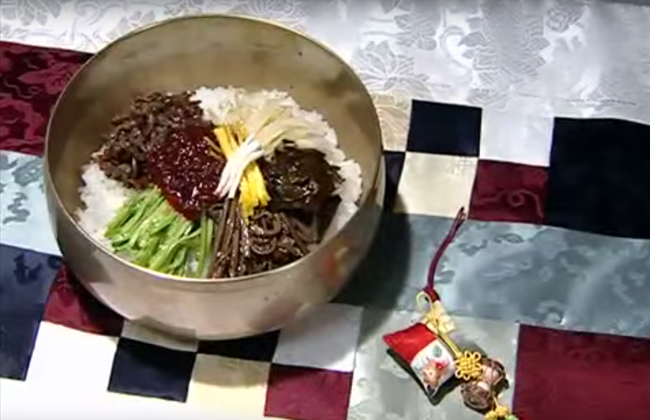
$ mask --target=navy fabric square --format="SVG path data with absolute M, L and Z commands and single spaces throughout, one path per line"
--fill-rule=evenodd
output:
M 479 108 L 420 101 L 413 101 L 407 147 L 407 151 L 426 153 L 461 156 L 478 157 L 480 148 L 481 118 L 481 112 Z
M 205 354 L 210 354 L 233 358 L 265 362 L 271 362 L 278 344 L 279 332 L 274 331 L 269 333 L 247 338 L 221 341 L 205 341 L 199 343 L 199 352 Z
M 390 211 L 394 208 L 399 184 L 404 164 L 405 156 L 405 152 L 385 151 L 384 156 L 386 176 L 384 203 L 384 208 L 386 211 Z
M 25 380 L 36 337 L 50 288 L 60 266 L 60 259 L 53 256 L 4 245 L 0 245 L 0 377 L 21 380 Z
M 650 157 L 650 126 L 620 120 L 602 119 L 581 120 L 558 118 L 555 122 L 550 162 L 545 218 L 546 224 L 578 230 L 623 237 L 650 238 Z
M 113 364 L 109 385 L 109 391 L 127 394 L 185 402 L 196 357 L 195 353 L 174 350 L 124 338 L 121 338 L 118 344 Z

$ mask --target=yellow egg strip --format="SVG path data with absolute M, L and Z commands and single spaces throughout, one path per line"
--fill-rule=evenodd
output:
M 270 200 L 261 171 L 256 163 L 254 161 L 245 168 L 244 175 L 240 182 L 240 203 L 242 211 L 242 215 L 246 221 L 253 213 L 256 207 L 261 206 L 266 206 Z M 241 143 L 245 138 L 243 130 L 239 127 L 235 128 L 228 126 L 221 126 L 214 129 L 214 133 L 225 156 L 228 159 L 233 155 Z
M 242 176 L 240 183 L 240 203 L 242 212 L 242 216 L 246 221 L 252 215 L 259 202 L 256 195 L 255 186 L 251 181 L 250 177 Z M 240 142 L 238 141 L 237 137 L 230 127 L 226 126 L 225 130 L 227 134 L 229 141 L 234 145 L 235 149 L 239 147 Z
M 262 173 L 258 165 L 254 162 L 253 162 L 247 166 L 244 173 L 250 184 L 254 186 L 257 198 L 262 206 L 266 206 L 270 198 L 266 188 Z M 242 124 L 238 124 L 236 128 L 237 137 L 240 144 L 247 138 L 247 134 Z

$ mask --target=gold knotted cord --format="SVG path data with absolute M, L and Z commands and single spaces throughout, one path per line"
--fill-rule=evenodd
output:
M 451 338 L 449 337 L 449 333 L 455 329 L 455 325 L 438 300 L 433 302 L 428 294 L 424 292 L 420 292 L 417 296 L 416 300 L 418 308 L 422 314 L 422 323 L 436 334 L 452 353 L 455 360 L 455 376 L 459 379 L 466 381 L 477 379 L 481 376 L 482 372 L 481 360 L 482 356 L 479 352 L 465 351 L 461 351 Z

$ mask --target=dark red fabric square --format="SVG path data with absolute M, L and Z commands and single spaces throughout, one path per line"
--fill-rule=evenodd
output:
M 301 367 L 297 367 L 273 364 L 270 370 L 265 409 L 265 416 L 303 420 L 346 420 L 352 383 L 352 373 L 341 372 Z
M 501 221 L 531 223 L 539 224 L 543 222 L 547 182 L 547 168 L 512 163 L 486 160 L 479 160 L 474 184 L 469 213 L 470 219 L 485 221 Z
M 599 334 L 582 333 L 527 326 L 522 326 L 520 331 L 514 397 L 515 411 L 521 418 L 535 420 L 575 420 L 579 419 L 600 420 L 647 420 L 650 383 L 650 339 L 645 339 Z
M 38 155 L 43 153 L 45 133 L 51 110 L 61 92 L 71 77 L 90 56 L 84 53 L 58 49 L 38 47 L 0 41 L 0 116 L 0 149 Z
M 84 288 L 66 267 L 62 267 L 59 271 L 51 289 L 45 309 L 44 320 L 49 322 L 86 332 L 114 336 L 120 336 L 124 319 L 101 303 Z

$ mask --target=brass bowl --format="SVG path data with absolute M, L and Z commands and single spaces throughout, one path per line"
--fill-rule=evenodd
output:
M 384 179 L 381 132 L 377 113 L 368 91 L 353 70 L 329 48 L 305 35 L 274 23 L 253 18 L 229 15 L 203 15 L 168 20 L 131 33 L 110 44 L 91 59 L 70 81 L 53 110 L 46 137 L 45 182 L 49 212 L 59 246 L 68 266 L 90 292 L 128 320 L 184 337 L 203 339 L 227 339 L 249 336 L 276 329 L 333 298 L 345 284 L 369 247 L 377 227 L 384 193 Z M 108 131 L 112 116 L 124 110 L 135 96 L 153 91 L 192 90 L 202 86 L 236 86 L 252 89 L 272 88 L 290 92 L 303 107 L 315 109 L 323 114 L 338 135 L 341 149 L 360 164 L 363 172 L 363 189 L 359 210 L 339 232 L 307 256 L 287 266 L 260 274 L 220 280 L 190 279 L 161 274 L 138 267 L 108 252 L 81 229 L 73 215 L 80 204 L 81 168 L 101 145 L 100 134 Z

